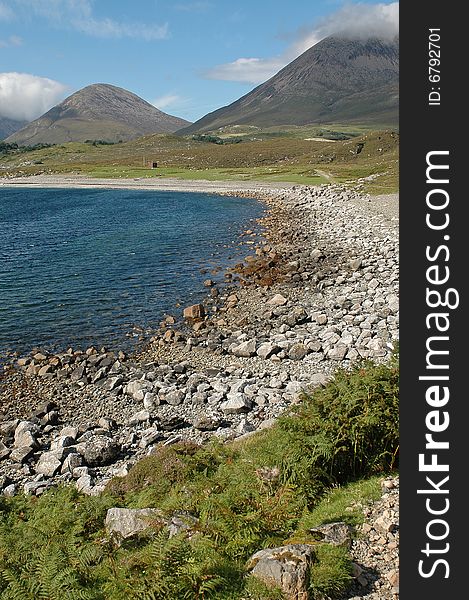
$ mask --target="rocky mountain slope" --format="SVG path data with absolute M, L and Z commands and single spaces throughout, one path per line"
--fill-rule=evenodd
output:
M 167 114 L 159 110 L 138 96 L 124 89 L 107 84 L 94 84 L 84 88 L 73 94 L 19 131 L 8 137 L 7 141 L 22 144 L 47 143 L 61 143 L 73 141 L 102 140 L 112 142 L 125 141 L 153 133 L 170 133 L 187 125 L 187 121 Z
M 5 117 L 0 116 L 0 141 L 6 138 L 27 125 L 27 121 L 19 121 L 15 120 Z
M 185 134 L 215 130 L 223 126 L 239 124 L 260 126 L 291 125 L 301 125 L 313 123 L 355 122 L 365 124 L 384 124 L 394 127 L 398 121 L 398 84 L 399 62 L 398 39 L 388 43 L 377 39 L 353 40 L 331 36 L 314 45 L 270 79 L 230 105 L 216 110 L 178 133 Z

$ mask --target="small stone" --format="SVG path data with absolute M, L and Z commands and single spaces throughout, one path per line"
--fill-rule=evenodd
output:
M 42 377 L 53 372 L 53 366 L 49 364 L 47 364 L 40 368 L 39 372 L 38 370 L 38 375 Z
M 9 448 L 3 444 L 4 443 L 0 441 L 0 460 L 1 460 L 9 456 L 10 452 Z
M 25 446 L 19 447 L 14 449 L 10 454 L 10 459 L 14 461 L 19 463 L 23 463 L 33 454 L 34 450 L 31 446 Z
M 47 477 L 52 477 L 58 472 L 62 465 L 61 461 L 58 457 L 59 455 L 54 452 L 44 452 L 41 456 L 35 468 L 36 472 L 44 475 Z
M 322 251 L 318 249 L 313 249 L 310 254 L 310 257 L 312 261 L 316 262 L 324 256 Z
M 184 309 L 183 314 L 184 318 L 189 319 L 200 319 L 205 317 L 205 307 L 201 304 L 196 304 L 187 307 Z
M 275 294 L 271 299 L 267 301 L 267 304 L 277 306 L 281 306 L 285 305 L 288 301 L 285 297 L 280 294 Z
M 48 486 L 47 482 L 43 481 L 32 481 L 24 483 L 23 488 L 24 493 L 28 495 L 33 495 L 38 496 L 42 494 L 46 490 Z
M 77 490 L 87 495 L 91 495 L 92 489 L 92 485 L 93 481 L 90 475 L 88 474 L 82 474 L 77 480 L 75 484 Z
M 77 445 L 76 448 L 89 466 L 99 466 L 111 463 L 118 456 L 120 449 L 119 445 L 115 441 L 108 437 L 103 435 L 92 435 L 88 440 Z
M 251 574 L 268 585 L 279 587 L 284 593 L 286 598 L 293 600 L 307 600 L 309 596 L 309 572 L 315 556 L 313 547 L 305 544 L 290 544 L 281 547 L 264 549 L 255 553 L 248 562 L 247 567 Z
M 222 412 L 226 414 L 237 414 L 247 412 L 251 409 L 252 405 L 251 401 L 245 394 L 241 393 L 235 393 L 233 394 L 228 394 L 228 399 L 219 406 Z
M 156 441 L 162 437 L 161 433 L 156 426 L 144 431 L 141 439 L 139 443 L 140 448 L 144 449 L 151 445 Z
M 310 529 L 309 532 L 315 540 L 337 546 L 342 546 L 350 548 L 352 540 L 350 526 L 343 522 L 336 522 L 334 523 L 329 523 Z
M 238 357 L 250 357 L 254 355 L 256 351 L 256 340 L 248 340 L 236 346 L 231 350 L 233 354 Z
M 143 399 L 143 405 L 146 410 L 152 410 L 156 407 L 155 406 L 159 405 L 159 399 L 157 395 L 151 392 L 146 392 Z
M 193 427 L 201 431 L 213 431 L 217 429 L 220 425 L 220 421 L 214 417 L 211 417 L 207 415 L 202 415 L 195 418 L 193 422 Z
M 75 469 L 81 467 L 83 463 L 83 460 L 80 454 L 76 453 L 70 453 L 65 459 L 62 465 L 61 470 L 61 474 L 68 473 L 73 473 Z
M 123 383 L 123 378 L 119 375 L 118 375 L 107 378 L 102 387 L 102 389 L 109 391 L 111 391 L 115 389 Z
M 333 347 L 329 350 L 327 354 L 330 359 L 335 360 L 343 360 L 347 354 L 348 350 L 347 346 L 341 343 L 338 343 Z
M 5 497 L 12 497 L 16 495 L 17 489 L 15 484 L 8 484 L 3 490 L 3 492 L 2 492 Z
M 36 436 L 39 430 L 37 425 L 29 421 L 21 421 L 17 426 L 15 430 L 14 439 L 14 444 L 16 448 L 23 447 L 36 447 Z
M 128 383 L 124 389 L 124 392 L 135 400 L 142 401 L 146 392 L 147 392 L 150 384 L 146 381 L 138 380 L 133 380 Z
M 181 390 L 173 390 L 166 394 L 165 394 L 164 398 L 167 404 L 174 406 L 177 406 L 183 403 L 186 393 L 185 391 Z
M 307 355 L 308 351 L 308 350 L 303 343 L 295 343 L 290 349 L 288 355 L 290 359 L 295 360 L 301 360 Z
M 150 414 L 147 410 L 143 410 L 134 414 L 129 420 L 129 425 L 132 426 L 147 422 L 150 420 Z
M 113 418 L 106 417 L 101 417 L 98 421 L 98 426 L 103 429 L 109 431 L 115 429 L 117 425 Z
M 352 259 L 348 261 L 348 265 L 352 271 L 356 271 L 361 267 L 362 261 L 361 259 L 357 258 L 356 259 Z
M 70 437 L 74 440 L 76 440 L 78 436 L 79 431 L 77 427 L 69 426 L 65 426 L 67 427 L 63 427 L 59 434 L 59 437 Z
M 269 358 L 269 357 L 280 349 L 279 346 L 270 343 L 270 342 L 266 342 L 262 344 L 261 344 L 257 350 L 257 355 L 262 358 L 265 359 Z

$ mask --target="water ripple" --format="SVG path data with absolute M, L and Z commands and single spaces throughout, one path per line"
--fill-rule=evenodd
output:
M 262 207 L 253 200 L 195 193 L 155 192 L 124 190 L 77 190 L 0 188 L 0 352 L 10 349 L 25 351 L 36 345 L 58 349 L 73 346 L 125 344 L 133 324 L 146 329 L 156 326 L 164 313 L 174 311 L 176 302 L 183 298 L 201 299 L 204 292 L 200 270 L 212 268 L 215 263 L 224 266 L 238 261 L 245 254 L 232 246 L 240 231 L 261 215 Z

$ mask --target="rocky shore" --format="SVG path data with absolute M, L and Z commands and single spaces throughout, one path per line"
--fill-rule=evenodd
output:
M 160 445 L 185 440 L 203 442 L 214 436 L 227 441 L 271 425 L 277 417 L 298 400 L 302 391 L 324 383 L 338 367 L 347 367 L 361 359 L 387 361 L 395 346 L 399 336 L 398 196 L 364 197 L 358 188 L 328 185 L 317 187 L 295 186 L 278 189 L 256 187 L 227 190 L 223 193 L 256 196 L 266 204 L 266 212 L 257 229 L 244 232 L 246 259 L 225 276 L 227 284 L 217 288 L 208 278 L 206 301 L 165 317 L 157 334 L 135 355 L 95 348 L 50 355 L 38 348 L 6 367 L 0 386 L 0 492 L 8 496 L 23 491 L 37 496 L 60 482 L 70 482 L 86 494 L 99 494 L 112 477 L 125 475 L 134 463 Z M 369 598 L 393 598 L 395 591 L 390 586 L 385 595 L 375 596 L 376 585 Z

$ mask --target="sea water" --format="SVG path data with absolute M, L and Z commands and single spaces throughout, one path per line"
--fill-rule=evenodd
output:
M 101 189 L 44 189 L 1 187 L 0 192 L 0 355 L 12 350 L 24 353 L 35 347 L 61 351 L 70 346 L 83 349 L 88 346 L 129 347 L 139 331 L 156 329 L 165 312 L 181 317 L 183 306 L 200 301 L 207 292 L 203 285 L 204 279 L 214 278 L 212 272 L 216 266 L 224 269 L 236 262 L 247 252 L 239 246 L 239 234 L 262 215 L 262 205 L 255 200 L 198 193 Z

